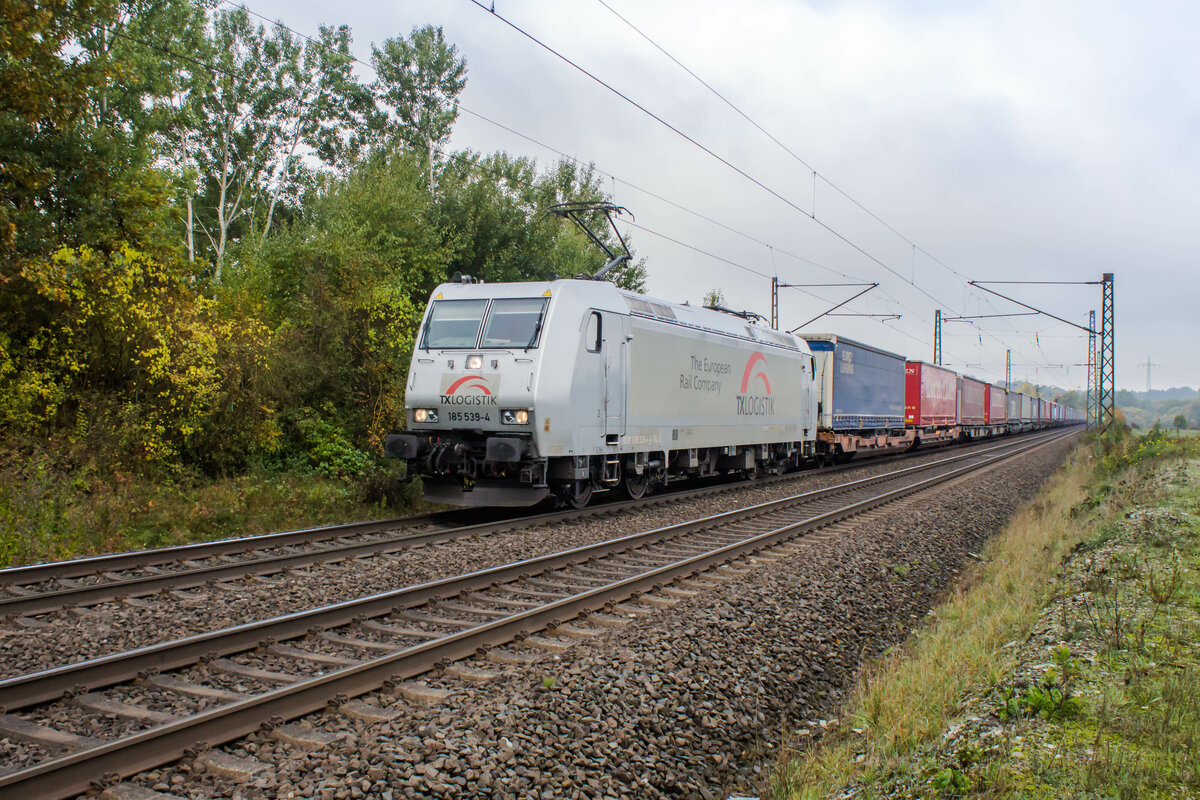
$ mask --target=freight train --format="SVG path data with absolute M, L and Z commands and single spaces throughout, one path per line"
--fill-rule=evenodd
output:
M 410 475 L 420 475 L 429 500 L 467 506 L 526 506 L 551 498 L 578 507 L 586 505 L 597 491 L 617 490 L 633 499 L 679 478 L 739 473 L 750 477 L 959 440 L 981 438 L 1080 421 L 1077 411 L 836 335 L 796 336 L 755 324 L 754 316 L 652 299 L 601 281 L 577 278 L 537 282 L 484 284 L 465 279 L 436 287 L 426 310 L 412 356 L 405 399 L 406 431 L 386 436 L 386 455 L 407 461 Z

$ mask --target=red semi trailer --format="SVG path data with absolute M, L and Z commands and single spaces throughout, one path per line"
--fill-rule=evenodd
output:
M 906 363 L 905 394 L 905 425 L 915 430 L 919 442 L 929 443 L 957 438 L 957 388 L 958 376 L 953 371 L 927 363 L 910 361 Z
M 961 428 L 961 434 L 972 438 L 986 436 L 987 402 L 987 383 L 963 375 L 959 380 L 958 403 L 958 421 Z
M 995 430 L 1005 427 L 1007 423 L 1007 413 L 1006 392 L 1004 388 L 996 385 L 988 385 L 986 388 L 988 413 L 986 423 Z

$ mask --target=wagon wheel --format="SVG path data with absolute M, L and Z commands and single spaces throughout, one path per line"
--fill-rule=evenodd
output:
M 592 498 L 593 494 L 593 485 L 590 478 L 583 480 L 578 480 L 574 481 L 571 487 L 567 490 L 565 499 L 570 506 L 576 509 L 581 509 L 587 506 Z
M 746 480 L 753 481 L 758 479 L 762 474 L 762 467 L 756 459 L 753 466 L 742 471 L 743 476 Z
M 642 474 L 638 474 L 631 468 L 626 468 L 623 472 L 622 488 L 625 495 L 629 498 L 635 500 L 641 499 L 646 493 L 649 486 L 649 474 L 648 470 L 644 470 Z

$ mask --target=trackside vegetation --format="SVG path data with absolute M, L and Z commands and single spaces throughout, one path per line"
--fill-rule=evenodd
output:
M 354 60 L 347 27 L 323 27 L 308 38 L 213 0 L 0 0 L 0 566 L 119 548 L 393 514 L 412 498 L 396 487 L 397 468 L 381 459 L 383 437 L 402 426 L 404 384 L 421 311 L 432 288 L 457 271 L 490 282 L 595 272 L 602 262 L 585 238 L 542 210 L 564 201 L 607 199 L 592 168 L 569 161 L 544 165 L 503 153 L 454 150 L 449 143 L 468 76 L 466 60 L 435 26 L 419 27 L 370 44 L 369 67 Z M 645 269 L 636 261 L 616 277 L 621 286 L 640 291 Z
M 1170 437 L 1157 429 L 1140 438 L 1123 431 L 1088 438 L 1040 493 L 989 546 L 982 561 L 909 639 L 866 668 L 836 730 L 816 744 L 788 743 L 769 791 L 776 798 L 1147 798 L 1200 797 L 1200 442 Z

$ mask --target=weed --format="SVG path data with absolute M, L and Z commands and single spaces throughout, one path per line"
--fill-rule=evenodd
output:
M 1092 571 L 1090 564 L 1084 586 L 1089 592 L 1082 597 L 1082 606 L 1084 615 L 1090 624 L 1095 635 L 1107 650 L 1125 650 L 1137 611 L 1139 598 L 1135 597 L 1132 602 L 1123 604 L 1121 599 L 1122 587 L 1107 574 Z
M 1047 668 L 1038 682 L 1022 687 L 1002 687 L 994 692 L 993 711 L 1002 722 L 1011 722 L 1023 718 L 1041 717 L 1049 721 L 1059 721 L 1075 716 L 1083 707 L 1077 695 L 1076 685 L 1081 673 L 1079 666 L 1066 646 L 1058 646 L 1053 653 L 1053 664 Z
M 547 690 L 552 690 L 557 684 L 557 679 L 553 676 L 544 676 L 542 679 L 542 683 L 543 687 Z
M 964 796 L 972 789 L 972 781 L 966 773 L 956 768 L 950 767 L 935 772 L 930 781 L 932 788 L 940 794 L 947 794 L 951 796 Z
M 1172 549 L 1167 567 L 1159 567 L 1150 558 L 1146 557 L 1141 573 L 1141 587 L 1153 603 L 1162 606 L 1174 604 L 1184 586 L 1184 578 L 1181 568 L 1181 561 L 1178 551 Z

